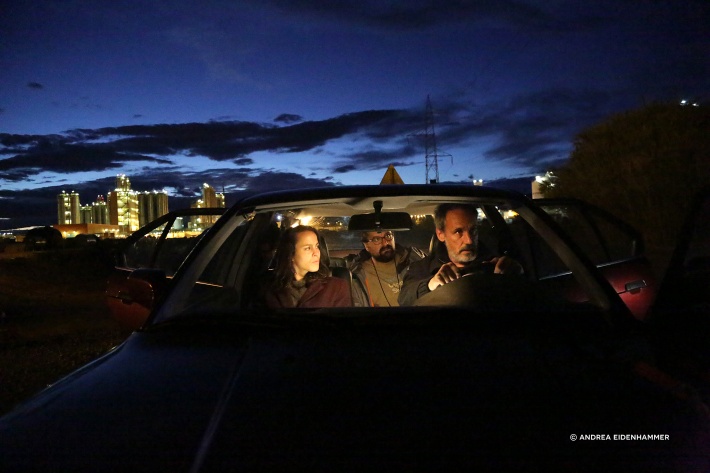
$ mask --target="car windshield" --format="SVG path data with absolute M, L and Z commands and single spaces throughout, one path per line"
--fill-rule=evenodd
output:
M 473 291 L 486 293 L 486 310 L 528 310 L 544 296 L 545 303 L 601 305 L 599 291 L 580 267 L 576 256 L 545 217 L 527 206 L 526 201 L 494 198 L 419 195 L 373 196 L 258 203 L 227 214 L 183 270 L 171 293 L 154 318 L 153 323 L 200 315 L 240 317 L 288 311 L 308 311 L 331 315 L 365 311 L 374 315 L 386 309 L 394 313 L 412 306 L 461 305 L 471 307 L 481 304 L 468 299 Z M 308 228 L 318 239 L 319 265 L 305 269 L 327 279 L 343 279 L 350 293 L 349 304 L 326 299 L 308 306 L 299 298 L 307 289 L 294 290 L 289 284 L 279 284 L 279 242 L 294 228 Z M 441 265 L 451 261 L 453 250 L 453 259 L 464 258 L 455 276 L 477 282 L 453 282 L 432 290 L 422 289 L 421 280 L 435 277 Z M 434 212 L 441 203 L 467 208 L 465 222 L 456 221 L 438 231 Z M 411 220 L 410 228 L 387 228 L 388 217 L 397 213 Z M 364 228 L 356 216 L 369 216 L 382 215 L 382 227 Z M 296 256 L 290 255 L 286 266 L 292 275 L 298 272 Z M 481 273 L 475 278 L 464 277 L 466 271 Z M 420 291 L 407 287 L 419 283 Z M 502 259 L 506 260 L 505 266 L 496 263 Z M 492 305 L 487 302 L 494 299 L 501 299 Z

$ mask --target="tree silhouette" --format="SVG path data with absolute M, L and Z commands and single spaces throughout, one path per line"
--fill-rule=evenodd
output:
M 605 121 L 581 132 L 575 139 L 573 151 L 567 164 L 554 171 L 556 178 L 551 184 L 543 185 L 545 197 L 559 197 L 564 196 L 581 198 L 604 208 L 629 222 L 643 232 L 649 246 L 668 247 L 673 245 L 692 198 L 702 188 L 710 184 L 710 107 L 662 103 L 655 103 L 639 109 L 615 115 Z

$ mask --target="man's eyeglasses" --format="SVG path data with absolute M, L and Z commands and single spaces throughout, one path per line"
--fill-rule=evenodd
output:
M 376 236 L 369 239 L 362 239 L 363 243 L 370 243 L 379 244 L 381 243 L 383 239 L 387 241 L 392 241 L 393 237 L 394 237 L 392 233 L 391 232 L 387 232 L 384 236 L 380 237 L 381 236 Z

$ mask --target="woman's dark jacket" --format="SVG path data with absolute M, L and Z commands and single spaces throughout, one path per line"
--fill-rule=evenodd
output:
M 343 279 L 331 277 L 325 277 L 327 278 L 317 279 L 310 283 L 306 291 L 301 297 L 295 307 L 300 308 L 345 307 L 352 307 L 351 292 L 349 284 Z M 265 295 L 265 301 L 268 308 L 290 308 L 294 307 L 288 294 L 286 289 L 275 291 L 268 291 Z

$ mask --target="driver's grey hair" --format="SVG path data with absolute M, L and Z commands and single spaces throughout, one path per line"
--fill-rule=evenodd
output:
M 446 216 L 448 212 L 453 210 L 460 209 L 464 210 L 476 215 L 478 211 L 476 206 L 470 204 L 456 203 L 445 203 L 437 206 L 434 212 L 434 217 L 436 228 L 441 231 L 443 231 L 445 227 L 445 222 Z

